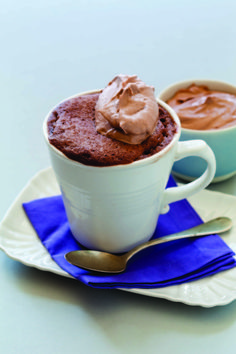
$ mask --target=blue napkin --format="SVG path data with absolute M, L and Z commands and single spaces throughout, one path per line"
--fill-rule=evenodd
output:
M 218 235 L 212 235 L 195 239 L 189 239 L 173 241 L 152 247 L 141 252 L 132 258 L 129 262 L 127 268 L 123 273 L 117 274 L 107 274 L 88 271 L 79 268 L 68 263 L 64 257 L 67 252 L 75 250 L 84 249 L 75 240 L 70 230 L 61 195 L 40 199 L 29 202 L 23 204 L 24 209 L 36 232 L 41 241 L 50 254 L 54 261 L 65 271 L 80 281 L 90 286 L 98 288 L 153 288 L 169 286 L 196 280 L 234 267 L 236 263 L 233 252 Z M 158 222 L 153 238 L 171 234 L 194 226 L 203 223 L 201 219 L 186 199 L 171 204 L 168 214 L 160 215 Z M 176 185 L 174 179 L 170 176 L 168 187 Z

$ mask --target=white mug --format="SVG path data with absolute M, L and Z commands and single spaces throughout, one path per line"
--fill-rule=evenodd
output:
M 149 240 L 152 236 L 155 230 L 159 214 L 168 210 L 168 204 L 185 198 L 205 188 L 213 179 L 216 167 L 214 154 L 208 145 L 203 140 L 198 140 L 179 142 L 180 134 L 180 121 L 174 110 L 158 98 L 158 103 L 166 109 L 175 121 L 177 128 L 172 140 L 163 150 L 149 157 L 128 164 L 104 167 L 89 166 L 70 159 L 48 142 L 47 122 L 51 111 L 45 119 L 43 128 L 45 137 L 48 147 L 53 168 L 60 187 L 65 208 L 71 230 L 76 240 L 82 245 L 90 249 L 95 249 L 115 253 L 126 252 L 137 245 Z M 207 162 L 206 171 L 197 179 L 185 185 L 165 189 L 174 162 L 188 156 L 198 156 Z M 88 91 L 72 97 L 74 97 L 98 91 Z

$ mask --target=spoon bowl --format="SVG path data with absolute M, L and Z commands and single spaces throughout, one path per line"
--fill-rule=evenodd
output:
M 146 248 L 163 243 L 185 238 L 205 236 L 207 235 L 220 233 L 224 232 L 228 230 L 232 227 L 232 222 L 230 218 L 224 217 L 220 217 L 201 224 L 190 229 L 186 230 L 170 235 L 151 240 L 147 242 L 137 246 L 130 251 L 121 255 L 116 255 L 105 252 L 93 250 L 85 250 L 71 251 L 65 255 L 66 260 L 70 263 L 81 268 L 90 270 L 94 271 L 110 273 L 118 273 L 122 272 L 126 269 L 127 263 L 133 255 L 137 254 L 137 253 Z

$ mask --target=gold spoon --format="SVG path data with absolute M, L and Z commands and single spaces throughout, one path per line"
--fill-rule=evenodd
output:
M 95 271 L 113 273 L 118 273 L 124 271 L 126 267 L 127 263 L 133 255 L 142 250 L 151 246 L 179 239 L 194 237 L 204 236 L 212 234 L 222 233 L 228 230 L 232 227 L 232 222 L 230 218 L 224 217 L 219 217 L 209 221 L 192 228 L 170 235 L 151 240 L 142 244 L 137 246 L 128 252 L 121 255 L 116 255 L 100 251 L 90 250 L 85 250 L 71 251 L 65 255 L 66 260 L 70 263 L 81 268 L 90 270 Z

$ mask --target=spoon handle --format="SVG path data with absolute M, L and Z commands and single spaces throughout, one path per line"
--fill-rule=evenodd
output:
M 224 232 L 228 230 L 232 227 L 232 222 L 230 218 L 224 217 L 218 217 L 207 222 L 196 226 L 190 229 L 182 231 L 166 236 L 151 240 L 138 246 L 134 248 L 125 255 L 127 260 L 131 258 L 135 254 L 141 250 L 159 244 L 180 239 L 186 238 L 203 236 L 220 233 Z

